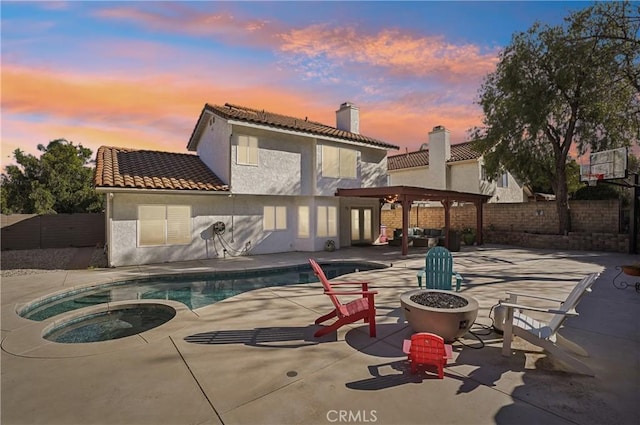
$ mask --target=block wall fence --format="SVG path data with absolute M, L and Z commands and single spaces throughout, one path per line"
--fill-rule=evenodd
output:
M 79 213 L 75 214 L 55 214 L 47 215 L 25 214 L 0 215 L 1 219 L 1 250 L 37 249 L 75 247 L 103 246 L 105 242 L 105 221 L 103 213 Z
M 570 212 L 572 232 L 565 236 L 557 235 L 559 223 L 555 202 L 536 202 L 505 204 L 501 203 L 484 204 L 483 236 L 486 243 L 510 244 L 535 248 L 544 248 L 598 250 L 617 252 L 628 252 L 629 244 L 629 234 L 620 233 L 620 200 L 589 200 L 587 201 L 570 201 Z M 444 207 L 415 206 L 410 210 L 409 227 L 432 228 L 444 228 Z M 451 228 L 458 230 L 468 227 L 476 229 L 476 207 L 472 204 L 465 204 L 461 206 L 453 206 L 450 211 Z M 402 227 L 402 208 L 398 205 L 396 209 L 383 209 L 381 216 L 381 224 L 386 226 L 387 238 L 393 238 L 393 229 Z

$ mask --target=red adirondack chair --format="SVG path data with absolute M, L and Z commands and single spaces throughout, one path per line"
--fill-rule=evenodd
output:
M 404 340 L 403 348 L 403 352 L 408 355 L 408 359 L 411 366 L 411 373 L 416 373 L 418 365 L 432 365 L 437 367 L 439 379 L 443 379 L 444 375 L 443 369 L 446 364 L 448 359 L 452 357 L 452 346 L 444 343 L 444 339 L 437 335 L 431 333 L 421 332 L 412 335 L 411 340 Z
M 342 326 L 362 319 L 365 323 L 369 323 L 369 329 L 370 337 L 376 337 L 375 311 L 374 296 L 378 291 L 369 291 L 368 286 L 368 282 L 338 282 L 330 283 L 326 277 L 322 269 L 314 259 L 308 259 L 310 263 L 315 275 L 319 278 L 324 288 L 324 293 L 329 296 L 334 306 L 334 310 L 327 314 L 322 316 L 315 321 L 315 324 L 320 324 L 331 318 L 337 317 L 337 320 L 332 324 L 317 331 L 314 336 L 319 337 L 338 329 Z M 335 291 L 332 286 L 344 286 L 347 285 L 359 285 L 362 289 L 358 291 Z M 344 304 L 340 302 L 337 296 L 342 295 L 361 295 L 362 297 Z

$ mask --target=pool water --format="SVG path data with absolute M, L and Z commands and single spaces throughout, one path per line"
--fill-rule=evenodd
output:
M 19 312 L 22 317 L 37 321 L 41 321 L 59 314 L 94 305 L 119 301 L 150 299 L 174 300 L 184 304 L 191 309 L 197 309 L 254 289 L 304 283 L 317 282 L 318 280 L 308 264 L 296 266 L 283 267 L 261 270 L 244 270 L 185 276 L 167 276 L 117 282 L 79 289 L 47 298 L 28 305 Z M 324 272 L 329 279 L 345 274 L 361 271 L 386 268 L 380 264 L 357 262 L 341 262 L 322 265 Z
M 176 311 L 172 308 L 164 305 L 146 304 L 96 313 L 65 322 L 44 334 L 44 338 L 50 341 L 61 343 L 86 343 L 118 339 L 147 331 L 163 324 L 175 317 Z

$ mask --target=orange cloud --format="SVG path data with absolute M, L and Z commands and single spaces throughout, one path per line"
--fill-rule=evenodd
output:
M 35 147 L 57 138 L 64 138 L 90 148 L 95 152 L 102 145 L 184 152 L 189 137 L 204 103 L 235 103 L 295 116 L 304 117 L 330 125 L 335 125 L 335 111 L 342 101 L 356 100 L 361 112 L 361 127 L 363 134 L 416 150 L 434 125 L 443 125 L 452 131 L 452 142 L 463 141 L 466 129 L 480 121 L 475 107 L 434 106 L 441 100 L 435 97 L 426 102 L 432 106 L 419 104 L 419 98 L 411 102 L 404 98 L 382 102 L 368 102 L 358 99 L 335 99 L 325 93 L 288 86 L 266 85 L 258 80 L 244 86 L 231 85 L 222 78 L 205 82 L 191 75 L 189 70 L 169 75 L 146 73 L 141 78 L 138 73 L 111 75 L 72 73 L 48 69 L 27 68 L 8 63 L 3 65 L 2 80 L 3 92 L 2 161 L 11 161 L 11 152 L 18 147 L 29 153 L 39 155 Z M 239 70 L 233 74 L 238 83 L 245 81 Z
M 16 147 L 37 155 L 36 146 L 57 138 L 67 138 L 77 144 L 81 143 L 95 151 L 101 145 L 123 146 L 174 151 L 184 151 L 189 137 L 204 103 L 236 103 L 297 116 L 305 116 L 332 125 L 335 121 L 334 112 L 340 102 L 327 106 L 313 101 L 317 97 L 299 90 L 267 86 L 230 87 L 225 84 L 204 86 L 198 81 L 187 81 L 162 75 L 145 75 L 144 80 L 135 76 L 115 78 L 97 75 L 73 74 L 8 65 L 3 66 L 2 81 L 3 90 L 2 103 L 3 118 L 2 135 L 3 162 Z
M 455 144 L 468 140 L 467 131 L 472 127 L 481 123 L 482 114 L 480 110 L 472 105 L 468 106 L 443 105 L 436 108 L 427 108 L 419 109 L 411 108 L 401 102 L 388 102 L 381 104 L 364 105 L 360 107 L 361 131 L 366 134 L 371 135 L 387 141 L 392 141 L 403 149 L 407 148 L 411 151 L 417 150 L 421 144 L 428 141 L 428 134 L 436 125 L 442 125 L 451 132 L 451 142 Z
M 93 14 L 101 18 L 132 21 L 146 27 L 179 33 L 202 36 L 207 35 L 215 36 L 231 42 L 265 46 L 272 43 L 271 39 L 273 35 L 280 31 L 275 24 L 265 20 L 255 19 L 238 19 L 231 12 L 211 13 L 201 10 L 197 10 L 179 2 L 156 3 L 153 13 L 147 10 L 124 7 L 114 7 L 97 10 Z
M 497 62 L 497 51 L 493 50 L 483 54 L 478 46 L 469 44 L 457 45 L 446 42 L 442 36 L 426 36 L 418 37 L 393 29 L 387 29 L 371 35 L 358 32 L 352 28 L 331 28 L 326 25 L 314 25 L 306 28 L 294 30 L 281 35 L 283 43 L 280 47 L 281 51 L 311 58 L 322 56 L 341 63 L 355 63 L 386 68 L 393 74 L 408 74 L 418 76 L 435 76 L 448 80 L 458 80 L 470 77 L 480 77 L 494 70 Z
M 458 45 L 448 42 L 441 36 L 428 36 L 416 35 L 397 29 L 384 29 L 374 34 L 345 27 L 335 27 L 325 24 L 312 25 L 304 28 L 292 28 L 281 22 L 236 17 L 231 12 L 209 13 L 194 9 L 179 3 L 166 3 L 150 12 L 145 10 L 122 7 L 109 8 L 96 11 L 95 15 L 103 18 L 133 21 L 144 26 L 179 33 L 198 35 L 210 35 L 231 44 L 269 47 L 281 53 L 304 57 L 308 60 L 306 72 L 309 78 L 323 77 L 323 70 L 331 66 L 327 60 L 339 66 L 354 64 L 382 67 L 391 75 L 411 75 L 421 77 L 433 76 L 448 81 L 465 81 L 470 77 L 478 79 L 495 69 L 498 51 L 495 47 L 483 52 L 480 46 L 469 44 Z M 325 59 L 315 67 L 313 59 L 320 57 Z M 305 66 L 294 59 L 290 59 L 300 67 Z

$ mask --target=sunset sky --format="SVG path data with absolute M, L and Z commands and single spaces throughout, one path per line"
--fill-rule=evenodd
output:
M 227 102 L 307 118 L 334 126 L 336 108 L 346 100 L 360 107 L 360 133 L 415 151 L 427 138 L 427 134 L 436 124 L 450 128 L 452 143 L 466 141 L 468 129 L 481 123 L 481 109 L 474 103 L 484 75 L 494 70 L 499 51 L 508 44 L 514 32 L 527 30 L 536 20 L 557 25 L 568 12 L 588 6 L 583 2 L 141 2 L 15 2 L 1 1 L 2 104 L 2 165 L 12 161 L 14 148 L 39 156 L 36 146 L 60 137 L 89 148 L 95 153 L 100 145 L 183 152 L 204 103 L 223 104 Z

